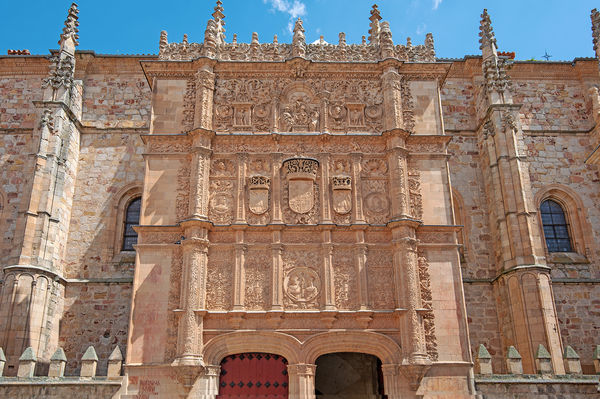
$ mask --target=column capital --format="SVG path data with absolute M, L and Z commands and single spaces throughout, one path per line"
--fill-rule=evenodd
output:
M 315 375 L 316 365 L 314 364 L 288 364 L 287 368 L 290 375 L 310 376 L 314 376 Z

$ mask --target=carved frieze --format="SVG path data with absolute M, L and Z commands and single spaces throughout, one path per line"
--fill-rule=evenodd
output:
M 422 315 L 424 328 L 427 352 L 431 360 L 435 361 L 438 357 L 437 344 L 432 300 L 431 279 L 428 262 L 422 251 L 418 251 L 418 257 L 419 275 L 422 306 L 426 311 L 420 314 Z
M 176 216 L 177 220 L 182 220 L 188 217 L 190 213 L 189 206 L 190 184 L 190 160 L 186 160 L 182 162 L 177 174 L 177 188 L 175 204 L 176 210 Z
M 421 190 L 421 180 L 419 171 L 413 166 L 409 164 L 408 175 L 408 182 L 410 199 L 411 215 L 416 219 L 422 220 L 423 216 L 423 204 Z
M 262 79 L 250 78 L 217 78 L 214 103 L 213 125 L 217 131 L 228 132 L 271 132 L 277 130 L 283 132 L 321 132 L 325 127 L 336 132 L 382 132 L 383 98 L 380 79 L 308 79 L 298 82 L 288 78 L 278 79 L 266 78 Z M 323 98 L 327 98 L 328 105 L 325 109 L 326 115 L 321 115 Z M 329 126 L 323 126 L 326 118 Z M 276 126 L 274 115 L 277 111 Z
M 193 129 L 194 125 L 195 106 L 196 100 L 196 82 L 192 79 L 188 79 L 186 83 L 186 90 L 184 94 L 183 109 L 183 118 L 182 122 L 183 132 Z

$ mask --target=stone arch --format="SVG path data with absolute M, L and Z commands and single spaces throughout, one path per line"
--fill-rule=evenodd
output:
M 136 198 L 141 197 L 143 191 L 141 183 L 134 182 L 124 186 L 113 195 L 111 215 L 111 221 L 107 227 L 107 233 L 109 238 L 107 241 L 111 247 L 108 248 L 109 254 L 113 257 L 117 255 L 121 252 L 123 234 L 125 213 L 129 203 Z
M 543 226 L 539 210 L 543 201 L 550 200 L 557 202 L 562 207 L 568 222 L 571 242 L 574 252 L 586 256 L 590 261 L 594 253 L 593 242 L 590 238 L 593 234 L 587 213 L 582 201 L 577 193 L 569 187 L 559 184 L 552 184 L 544 187 L 537 192 L 534 198 L 535 204 L 538 211 L 538 222 L 540 226 Z M 549 254 L 545 244 L 543 228 L 540 228 L 546 256 Z
M 379 358 L 383 364 L 400 364 L 402 359 L 402 351 L 399 345 L 392 339 L 384 335 L 372 332 L 336 331 L 334 332 L 327 332 L 315 335 L 306 340 L 303 345 L 303 362 L 309 364 L 314 364 L 319 356 L 330 353 L 339 352 L 355 352 L 373 355 Z
M 284 333 L 272 332 L 253 331 L 251 332 L 235 332 L 223 334 L 211 339 L 206 344 L 204 350 L 204 360 L 206 364 L 215 365 L 219 365 L 222 359 L 226 356 L 239 353 L 254 352 L 261 352 L 275 354 L 282 356 L 287 359 L 289 364 L 294 364 L 299 363 L 302 344 L 294 337 Z

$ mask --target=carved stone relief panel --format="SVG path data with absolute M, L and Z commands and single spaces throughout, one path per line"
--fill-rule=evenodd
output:
M 341 310 L 352 310 L 357 308 L 357 298 L 358 288 L 355 261 L 351 247 L 344 246 L 334 248 L 333 255 L 334 282 L 335 292 L 335 303 L 337 308 Z
M 182 220 L 188 217 L 190 213 L 189 206 L 190 184 L 190 166 L 191 162 L 189 159 L 183 161 L 178 171 L 177 176 L 177 190 L 175 202 L 176 210 L 176 216 L 177 220 Z
M 408 164 L 408 180 L 410 199 L 411 215 L 415 218 L 421 220 L 423 217 L 423 206 L 421 190 L 421 183 L 420 172 L 414 165 Z
M 288 249 L 287 246 L 283 254 L 284 278 L 283 282 L 284 300 L 284 306 L 289 309 L 318 309 L 321 299 L 322 286 L 321 272 L 320 274 L 322 260 L 318 253 L 318 248 Z
M 392 260 L 392 254 L 391 250 L 379 248 L 373 248 L 368 251 L 366 267 L 368 275 L 368 284 L 369 300 L 373 309 L 395 309 L 394 292 L 394 278 Z
M 318 222 L 319 200 L 319 186 L 318 171 L 319 165 L 318 161 L 311 159 L 295 158 L 284 161 L 282 173 L 282 209 L 285 222 L 291 224 L 315 224 Z
M 248 250 L 245 259 L 245 294 L 244 305 L 247 310 L 267 310 L 270 306 L 270 298 L 272 267 L 271 251 L 259 250 Z
M 233 221 L 235 205 L 235 165 L 232 160 L 224 158 L 212 159 L 211 168 L 209 206 L 209 217 L 212 222 L 220 225 L 229 224 Z
M 427 311 L 422 313 L 425 333 L 427 353 L 433 361 L 438 360 L 437 341 L 435 327 L 433 307 L 432 300 L 431 281 L 429 270 L 429 265 L 426 257 L 423 251 L 418 251 L 418 261 L 419 271 L 420 287 L 422 306 Z
M 233 251 L 230 247 L 212 246 L 209 251 L 208 258 L 209 259 L 207 271 L 207 296 L 206 298 L 207 308 L 211 310 L 228 310 L 232 307 L 232 302 L 234 255 Z
M 293 87 L 284 97 L 280 105 L 279 120 L 279 125 L 280 131 L 287 132 L 316 132 L 320 131 L 320 120 L 319 101 L 307 87 L 303 86 Z
M 329 176 L 331 176 L 329 185 L 330 191 L 330 196 L 332 204 L 331 207 L 334 211 L 332 214 L 332 219 L 335 224 L 348 224 L 352 222 L 351 213 L 353 204 L 352 197 L 352 192 L 353 182 L 351 176 L 351 160 L 345 157 L 333 157 L 329 163 Z
M 168 298 L 168 309 L 172 310 L 180 308 L 180 299 L 181 281 L 183 262 L 183 253 L 180 245 L 172 251 L 171 265 L 171 269 Z M 171 360 L 175 358 L 176 352 L 178 329 L 178 316 L 174 311 L 168 312 L 167 325 L 167 339 L 165 345 L 165 357 L 167 360 Z
M 362 160 L 361 171 L 362 194 L 363 198 L 363 206 L 366 219 L 368 223 L 379 224 L 383 224 L 387 223 L 390 209 L 390 203 L 388 189 L 388 175 L 387 177 L 388 168 L 386 160 L 382 158 L 368 157 Z
M 215 87 L 213 125 L 218 132 L 271 132 L 277 130 L 283 132 L 321 132 L 325 127 L 336 132 L 366 132 L 381 133 L 383 126 L 383 98 L 380 79 L 355 79 L 351 78 L 335 80 L 330 78 L 320 78 L 306 79 L 300 82 L 285 78 L 280 79 L 264 78 L 238 78 L 218 78 Z M 327 97 L 327 107 L 321 106 Z M 326 118 L 328 126 L 323 125 Z M 327 115 L 322 115 L 323 110 Z

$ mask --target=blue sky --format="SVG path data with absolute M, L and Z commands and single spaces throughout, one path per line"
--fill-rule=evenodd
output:
M 576 57 L 593 57 L 589 10 L 600 5 L 597 0 L 502 0 L 377 0 L 383 20 L 389 20 L 395 43 L 405 43 L 407 35 L 411 37 L 413 44 L 422 44 L 427 31 L 433 33 L 438 57 L 460 58 L 467 54 L 479 54 L 478 41 L 479 18 L 483 8 L 489 8 L 500 51 L 515 51 L 517 59 L 540 59 L 546 51 L 553 56 L 550 60 L 571 60 Z M 181 41 L 182 35 L 187 32 L 190 41 L 200 42 L 208 19 L 214 6 L 214 0 L 148 0 L 142 1 L 120 0 L 80 0 L 80 49 L 94 50 L 98 53 L 124 54 L 157 53 L 160 30 L 167 30 L 171 41 Z M 374 0 L 224 0 L 227 41 L 237 32 L 239 42 L 249 42 L 253 31 L 258 32 L 260 42 L 270 42 L 277 33 L 280 42 L 291 42 L 290 21 L 298 16 L 303 17 L 307 40 L 311 42 L 323 35 L 326 42 L 337 43 L 339 31 L 346 32 L 348 43 L 360 43 L 362 35 L 368 35 L 369 12 Z M 0 28 L 0 54 L 6 54 L 7 49 L 29 49 L 32 54 L 47 54 L 49 49 L 56 47 L 70 1 L 58 0 L 39 0 L 19 1 L 1 0 L 4 18 Z

